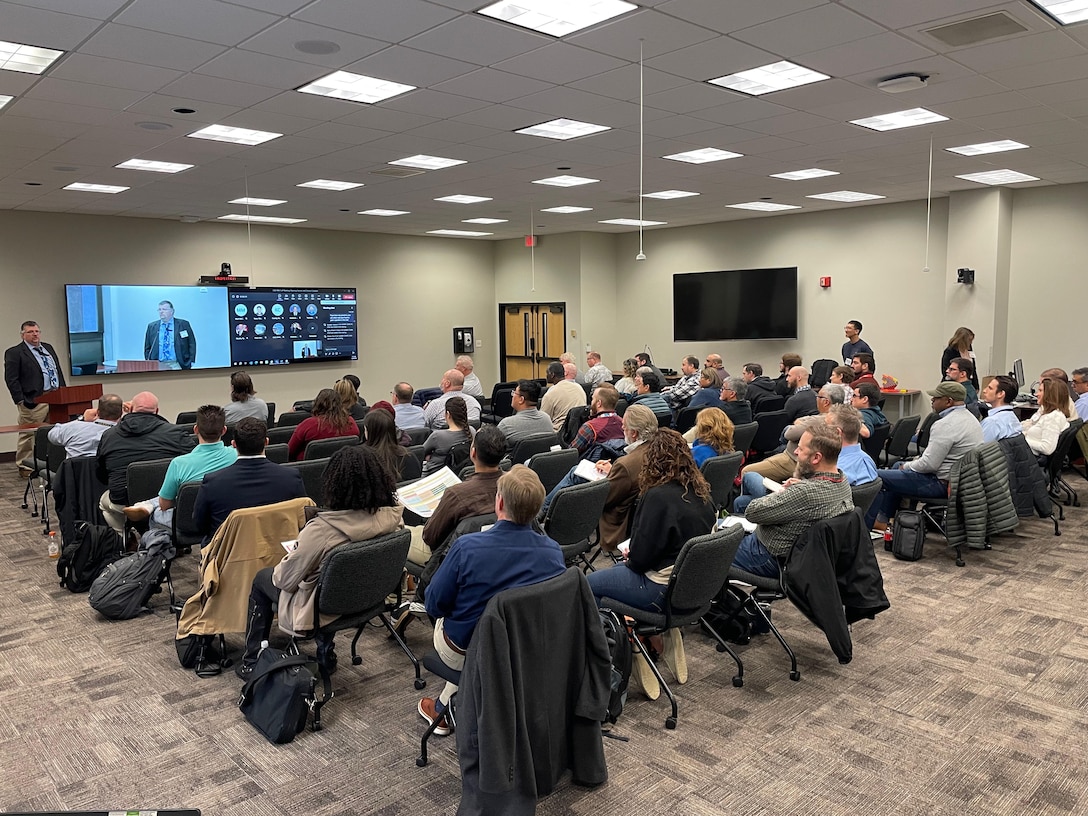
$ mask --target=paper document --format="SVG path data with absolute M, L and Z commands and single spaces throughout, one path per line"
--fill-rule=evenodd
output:
M 430 518 L 439 503 L 442 495 L 449 486 L 461 483 L 459 478 L 447 467 L 443 467 L 438 471 L 401 488 L 396 494 L 399 502 L 407 509 L 424 518 Z
M 628 555 L 630 547 L 630 539 L 628 539 L 618 544 L 617 548 L 625 557 Z
M 742 516 L 730 515 L 718 521 L 717 528 L 722 529 L 728 528 L 739 524 L 747 532 L 755 532 L 757 525 Z
M 763 485 L 768 491 L 774 493 L 782 491 L 784 487 L 781 483 L 774 481 L 767 477 L 763 477 Z
M 603 473 L 596 468 L 596 463 L 582 459 L 575 468 L 574 474 L 591 482 L 606 478 L 606 474 Z
M 281 544 L 287 553 L 290 553 L 297 549 L 298 545 L 298 541 L 296 538 L 295 540 L 283 541 Z

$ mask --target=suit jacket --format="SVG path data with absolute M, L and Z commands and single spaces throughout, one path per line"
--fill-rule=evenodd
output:
M 174 317 L 174 341 L 175 358 L 183 369 L 190 369 L 196 361 L 196 340 L 190 323 L 186 320 Z M 145 332 L 144 349 L 144 360 L 157 360 L 159 356 L 159 346 L 160 320 L 156 320 L 149 323 Z
M 197 529 L 205 534 L 205 544 L 209 541 L 231 512 L 237 509 L 266 505 L 306 496 L 301 474 L 298 470 L 280 465 L 263 458 L 241 458 L 226 468 L 205 475 L 195 503 L 193 518 Z
M 609 483 L 609 491 L 599 526 L 601 544 L 607 549 L 614 549 L 627 538 L 630 517 L 638 495 L 638 478 L 645 455 L 645 445 L 640 445 L 634 450 L 615 460 L 607 478 Z
M 45 387 L 43 373 L 35 353 L 31 351 L 25 342 L 21 342 L 5 351 L 4 359 L 5 381 L 14 403 L 18 404 L 24 401 L 32 402 L 43 393 Z M 63 388 L 66 384 L 63 369 L 55 351 L 50 344 L 42 342 L 41 345 L 52 358 L 57 372 L 59 386 Z

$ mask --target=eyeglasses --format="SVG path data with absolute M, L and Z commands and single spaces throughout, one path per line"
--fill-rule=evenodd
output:
M 830 397 L 821 394 L 817 394 L 816 399 L 821 400 L 830 401 Z

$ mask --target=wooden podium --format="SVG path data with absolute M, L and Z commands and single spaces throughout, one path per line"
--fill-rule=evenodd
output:
M 76 386 L 62 387 L 46 393 L 36 398 L 36 402 L 49 404 L 48 422 L 54 424 L 68 422 L 73 415 L 82 415 L 85 410 L 92 407 L 92 403 L 103 395 L 103 389 L 101 384 L 89 384 Z

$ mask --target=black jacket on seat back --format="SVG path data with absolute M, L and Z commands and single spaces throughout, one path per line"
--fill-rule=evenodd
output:
M 1018 517 L 1030 517 L 1035 513 L 1044 518 L 1053 515 L 1052 501 L 1047 490 L 1046 478 L 1023 434 L 998 440 L 1008 462 L 1010 494 Z
M 113 427 L 108 429 L 99 440 L 97 460 L 98 479 L 108 483 L 111 502 L 120 505 L 128 505 L 127 480 L 127 466 L 134 462 L 174 457 L 189 452 L 197 445 L 190 430 L 174 425 L 158 414 L 140 412 L 127 414 Z

